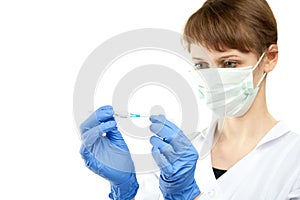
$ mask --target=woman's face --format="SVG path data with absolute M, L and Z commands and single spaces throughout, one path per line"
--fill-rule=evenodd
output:
M 233 49 L 229 49 L 223 52 L 210 50 L 200 45 L 196 44 L 191 44 L 190 49 L 190 51 L 194 65 L 195 70 L 199 70 L 209 68 L 238 68 L 250 66 L 255 66 L 259 59 L 256 54 L 252 53 L 253 52 L 245 53 L 238 51 L 240 50 Z M 263 59 L 262 61 L 258 67 L 254 70 L 254 82 L 255 86 L 256 84 L 262 76 L 264 72 L 261 66 L 262 64 L 263 66 Z

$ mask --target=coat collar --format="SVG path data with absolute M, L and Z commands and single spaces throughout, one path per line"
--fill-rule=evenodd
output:
M 282 121 L 278 121 L 271 129 L 262 139 L 258 144 L 257 143 L 256 149 L 261 147 L 265 145 L 265 144 L 277 139 L 286 134 L 290 132 L 292 132 L 291 131 L 287 125 Z

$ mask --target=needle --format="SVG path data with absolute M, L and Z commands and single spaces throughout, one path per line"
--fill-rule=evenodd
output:
M 125 112 L 121 113 L 122 112 L 115 112 L 114 115 L 115 117 L 124 118 L 146 118 L 150 117 L 150 115 L 144 114 L 129 113 Z

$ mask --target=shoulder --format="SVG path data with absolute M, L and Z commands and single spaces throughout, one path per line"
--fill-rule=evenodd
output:
M 257 148 L 271 148 L 279 146 L 285 146 L 284 150 L 286 147 L 290 147 L 299 145 L 300 141 L 300 134 L 294 132 L 290 130 L 290 129 L 286 123 L 282 121 L 279 121 L 262 139 L 259 143 L 258 142 Z M 299 149 L 300 151 L 300 148 L 296 148 Z

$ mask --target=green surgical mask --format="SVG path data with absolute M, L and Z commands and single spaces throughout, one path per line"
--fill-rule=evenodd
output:
M 248 111 L 252 104 L 258 92 L 261 83 L 266 75 L 265 72 L 256 86 L 254 88 L 253 77 L 253 72 L 257 67 L 263 58 L 265 53 L 263 53 L 259 59 L 255 66 L 244 67 L 238 68 L 210 68 L 198 70 L 194 70 L 193 73 L 198 77 L 196 81 L 198 88 L 198 92 L 201 100 L 217 115 L 221 117 L 239 117 L 243 115 Z

